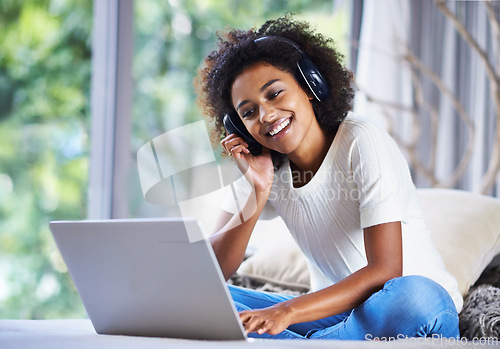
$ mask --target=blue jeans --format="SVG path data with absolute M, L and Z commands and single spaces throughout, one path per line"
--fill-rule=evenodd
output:
M 444 288 L 430 279 L 420 276 L 406 276 L 390 280 L 384 285 L 383 289 L 373 294 L 363 303 L 354 309 L 341 314 L 310 322 L 294 324 L 281 333 L 276 335 L 250 333 L 249 337 L 260 338 L 291 339 L 324 339 L 369 340 L 380 338 L 386 340 L 413 337 L 424 337 L 459 338 L 458 317 L 456 308 L 450 296 Z M 238 311 L 263 308 L 293 298 L 294 296 L 257 291 L 229 285 L 229 289 Z

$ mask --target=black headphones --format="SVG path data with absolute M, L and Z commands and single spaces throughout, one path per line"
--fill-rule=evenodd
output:
M 322 101 L 328 97 L 330 92 L 326 81 L 321 74 L 316 66 L 308 57 L 299 47 L 296 43 L 289 39 L 284 37 L 276 36 L 265 36 L 254 40 L 255 44 L 256 43 L 267 40 L 274 40 L 286 43 L 292 46 L 301 53 L 302 57 L 297 64 L 298 69 L 312 93 L 318 101 Z

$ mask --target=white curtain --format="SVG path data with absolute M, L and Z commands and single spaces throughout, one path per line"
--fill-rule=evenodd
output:
M 441 4 L 432 0 L 365 0 L 363 3 L 359 41 L 353 41 L 357 49 L 356 80 L 358 88 L 354 111 L 383 124 L 400 144 L 410 164 L 415 182 L 420 187 L 446 187 L 463 189 L 500 197 L 500 178 L 497 165 L 500 161 L 500 134 L 499 130 L 500 96 L 500 63 L 499 40 L 500 2 L 476 1 L 448 1 Z M 470 36 L 471 41 L 456 29 L 461 25 Z M 490 82 L 492 70 L 495 77 L 496 85 Z

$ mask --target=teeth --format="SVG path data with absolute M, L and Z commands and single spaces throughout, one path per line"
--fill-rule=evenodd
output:
M 286 119 L 285 121 L 280 124 L 277 128 L 270 132 L 270 135 L 273 136 L 280 132 L 282 129 L 289 125 L 290 121 L 290 119 Z

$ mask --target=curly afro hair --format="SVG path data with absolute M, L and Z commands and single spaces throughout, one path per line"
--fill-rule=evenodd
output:
M 354 97 L 353 82 L 353 74 L 343 66 L 342 61 L 344 57 L 335 49 L 333 40 L 313 31 L 308 23 L 296 20 L 290 14 L 283 17 L 265 22 L 260 28 L 246 31 L 236 30 L 230 30 L 224 33 L 217 33 L 219 40 L 218 47 L 207 56 L 199 69 L 195 84 L 198 94 L 198 101 L 205 115 L 211 123 L 211 137 L 213 143 L 219 145 L 220 140 L 225 136 L 225 131 L 222 121 L 223 115 L 227 113 L 236 113 L 231 98 L 231 87 L 237 76 L 250 66 L 257 63 L 264 62 L 274 66 L 293 75 L 304 91 L 309 92 L 309 88 L 297 69 L 297 63 L 302 57 L 301 53 L 289 43 L 277 40 L 266 40 L 255 43 L 256 39 L 267 36 L 277 36 L 286 38 L 296 43 L 300 48 L 316 65 L 326 81 L 330 90 L 330 94 L 328 98 L 322 101 L 312 100 L 313 108 L 320 127 L 328 133 L 334 135 L 343 119 L 352 108 L 352 101 Z M 273 151 L 273 159 L 277 168 L 281 165 L 284 157 Z

